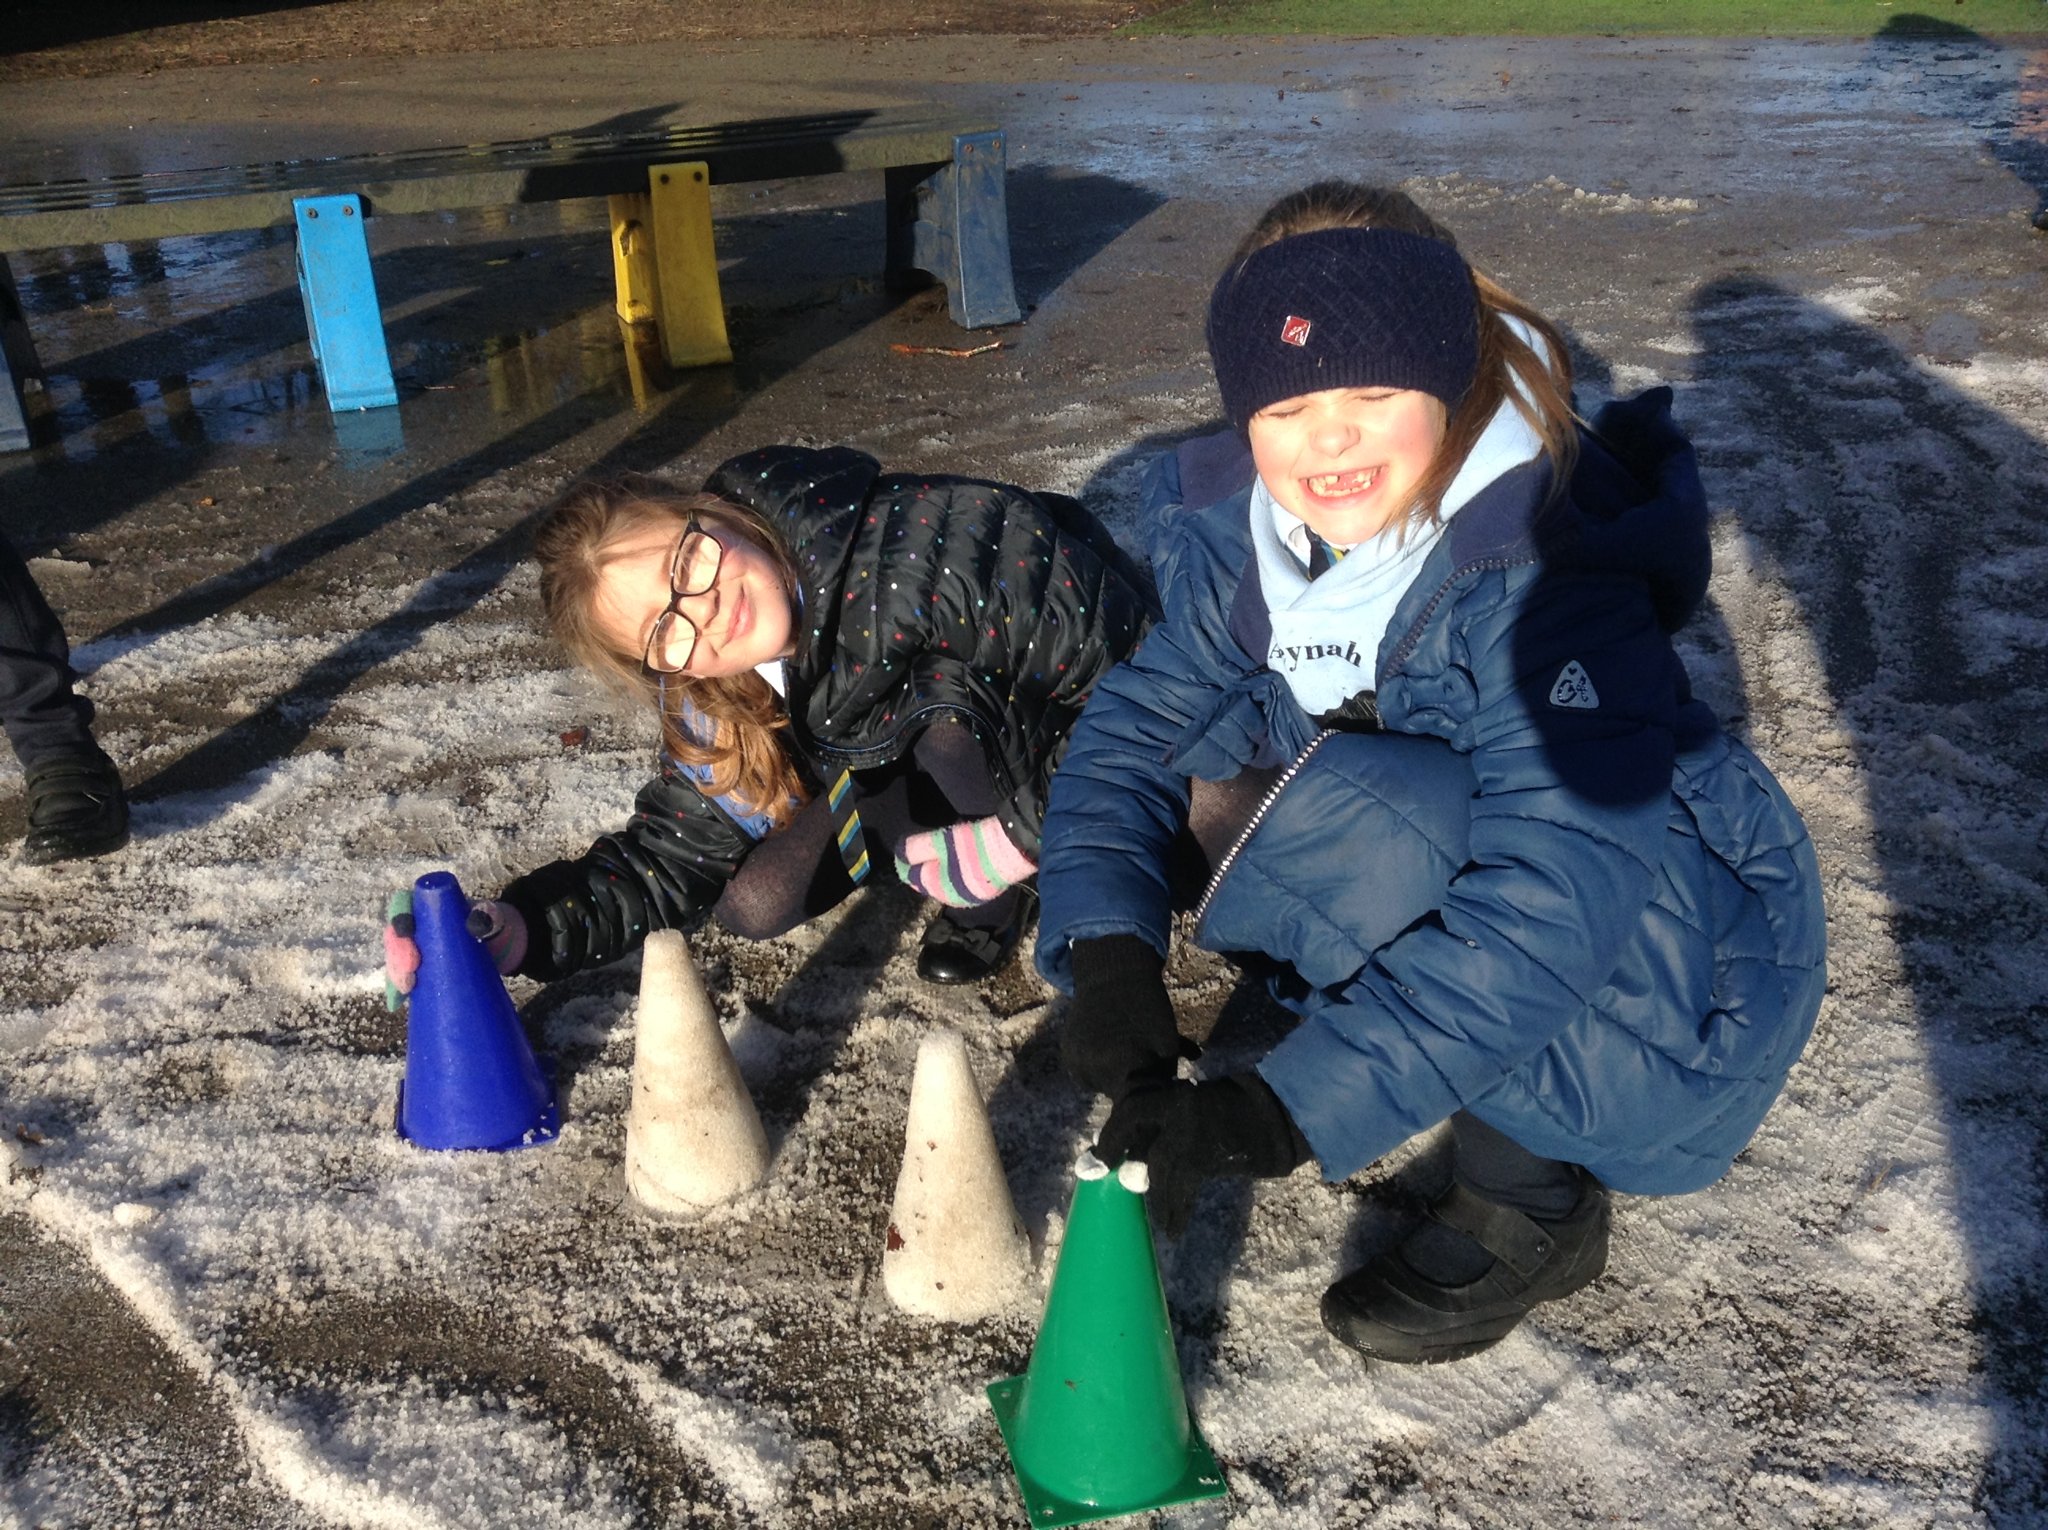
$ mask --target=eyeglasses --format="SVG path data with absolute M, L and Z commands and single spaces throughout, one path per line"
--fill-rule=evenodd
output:
M 669 567 L 670 601 L 654 622 L 643 657 L 643 669 L 650 675 L 678 674 L 687 668 L 698 642 L 699 630 L 680 608 L 683 600 L 708 594 L 714 587 L 724 554 L 723 544 L 692 516 L 678 542 Z

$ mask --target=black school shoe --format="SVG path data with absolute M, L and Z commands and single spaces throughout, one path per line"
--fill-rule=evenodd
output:
M 1557 1299 L 1585 1287 L 1605 1269 L 1609 1242 L 1610 1206 L 1608 1191 L 1588 1174 L 1575 1207 L 1563 1219 L 1534 1219 L 1455 1184 L 1430 1208 L 1429 1217 L 1472 1238 L 1494 1262 L 1469 1283 L 1445 1284 L 1430 1279 L 1404 1257 L 1405 1243 L 1328 1287 L 1321 1304 L 1322 1322 L 1334 1336 L 1371 1358 L 1398 1363 L 1436 1363 L 1464 1358 L 1499 1342 L 1539 1303 Z
M 129 839 L 129 810 L 121 779 L 112 761 L 97 749 L 44 761 L 27 771 L 28 830 L 20 857 L 31 865 L 102 855 L 122 847 Z
M 1019 885 L 1009 919 L 997 927 L 956 925 L 953 910 L 943 910 L 930 922 L 924 933 L 916 965 L 918 976 L 939 985 L 960 985 L 981 982 L 1003 967 L 1014 954 L 1037 908 L 1037 896 L 1032 886 Z

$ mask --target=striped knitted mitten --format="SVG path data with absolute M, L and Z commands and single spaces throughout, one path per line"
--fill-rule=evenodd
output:
M 994 816 L 909 836 L 897 849 L 896 869 L 899 879 L 929 897 L 955 908 L 984 904 L 1035 873 L 1037 866 L 1012 843 Z
M 385 997 L 388 1011 L 397 1012 L 416 985 L 422 957 L 415 939 L 415 925 L 410 888 L 392 892 L 387 900 L 383 933 Z M 514 906 L 500 901 L 474 900 L 465 920 L 468 933 L 484 945 L 501 976 L 517 970 L 527 951 L 528 933 L 524 918 Z

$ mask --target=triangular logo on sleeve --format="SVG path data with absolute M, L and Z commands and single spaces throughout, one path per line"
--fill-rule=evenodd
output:
M 1599 705 L 1599 698 L 1590 677 L 1579 662 L 1575 660 L 1567 663 L 1554 684 L 1548 698 L 1551 705 L 1564 708 L 1595 710 Z

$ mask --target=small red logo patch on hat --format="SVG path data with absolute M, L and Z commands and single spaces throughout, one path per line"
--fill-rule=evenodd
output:
M 1304 348 L 1308 342 L 1312 326 L 1310 319 L 1290 315 L 1284 320 L 1281 332 L 1282 343 Z

